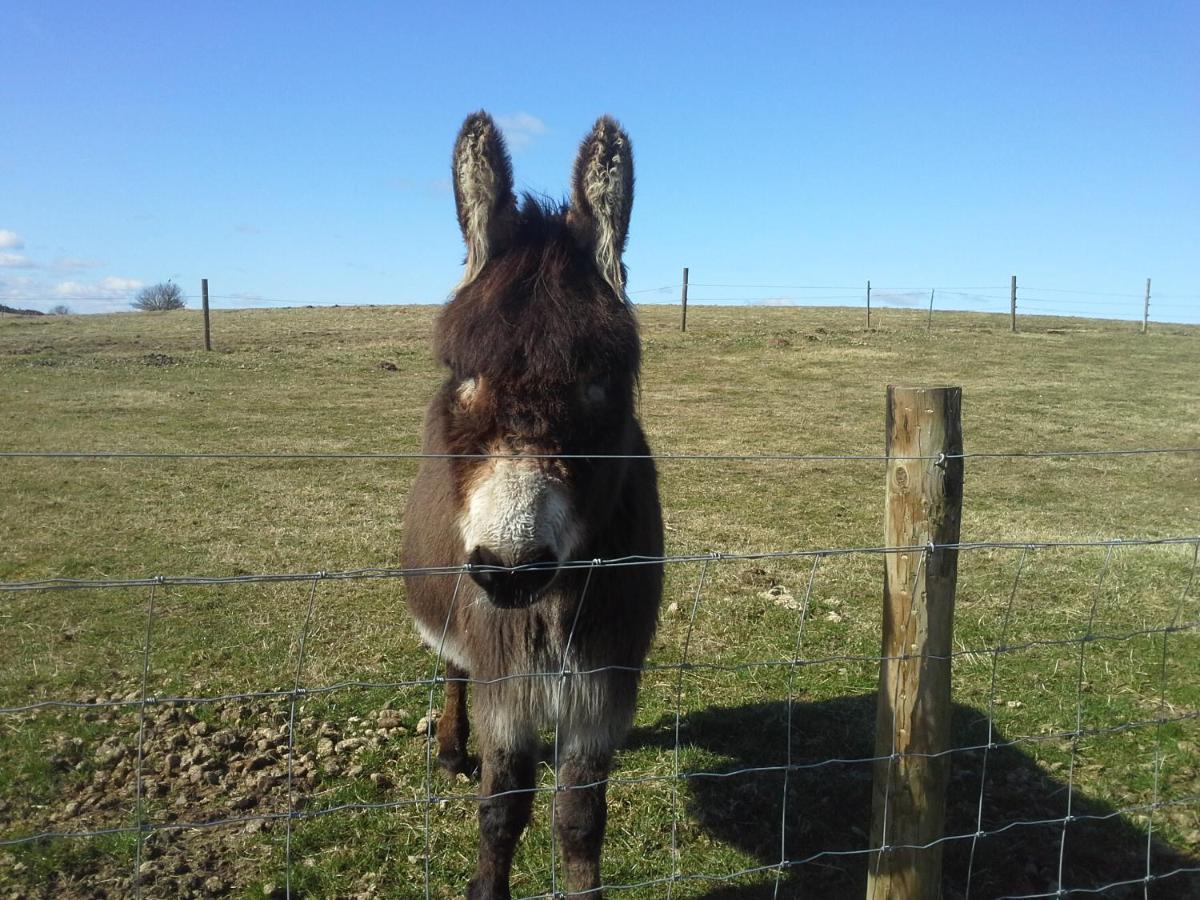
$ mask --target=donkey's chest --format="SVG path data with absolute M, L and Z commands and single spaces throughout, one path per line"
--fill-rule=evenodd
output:
M 527 746 L 541 728 L 553 728 L 571 746 L 605 753 L 618 743 L 631 719 L 636 692 L 637 672 L 616 650 L 620 638 L 605 628 L 605 622 L 578 618 L 572 596 L 548 596 L 524 610 L 496 609 L 482 596 L 469 598 L 459 613 L 439 623 L 417 621 L 425 642 L 443 658 L 469 673 L 475 700 L 472 705 L 476 726 L 492 740 L 508 746 Z
M 481 677 L 492 679 L 500 678 L 541 680 L 550 675 L 560 675 L 578 668 L 596 635 L 576 629 L 570 598 L 553 595 L 524 610 L 499 610 L 484 600 L 472 607 L 462 621 L 462 636 L 471 664 L 471 670 Z
M 519 610 L 495 609 L 481 593 L 466 600 L 460 611 L 436 622 L 417 615 L 416 623 L 424 643 L 442 658 L 471 673 L 476 680 L 488 680 L 525 677 L 577 669 L 596 635 L 574 632 L 574 622 L 566 621 L 561 597 L 548 598 L 531 608 Z

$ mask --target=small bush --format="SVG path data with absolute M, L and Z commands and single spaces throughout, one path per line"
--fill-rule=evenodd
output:
M 135 309 L 141 311 L 155 311 L 172 310 L 185 308 L 186 304 L 185 297 L 181 288 L 172 282 L 168 281 L 143 288 L 136 296 L 130 305 Z

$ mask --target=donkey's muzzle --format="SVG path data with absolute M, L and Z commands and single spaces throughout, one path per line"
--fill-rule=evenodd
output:
M 533 603 L 551 584 L 557 576 L 559 569 L 558 558 L 547 548 L 536 552 L 514 564 L 508 564 L 495 553 L 485 547 L 480 546 L 471 551 L 468 557 L 469 575 L 485 592 L 495 606 L 508 609 L 525 607 Z

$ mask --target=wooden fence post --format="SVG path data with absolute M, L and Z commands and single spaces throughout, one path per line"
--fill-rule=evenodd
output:
M 206 351 L 211 351 L 209 303 L 208 278 L 202 278 L 202 301 L 204 328 L 204 342 Z
M 866 287 L 866 307 L 867 329 L 869 332 L 871 325 L 870 321 L 871 307 L 871 283 L 868 279 Z
M 1151 279 L 1147 277 L 1146 284 L 1143 320 L 1141 333 L 1147 333 L 1148 325 L 1148 317 L 1150 301 L 1151 285 Z
M 929 307 L 927 327 L 927 333 L 932 331 L 932 316 L 933 310 L 935 289 L 931 289 L 931 294 L 929 303 Z
M 950 739 L 952 630 L 958 554 L 951 546 L 959 542 L 963 480 L 960 387 L 912 388 L 887 387 L 887 483 L 885 543 L 888 548 L 918 548 L 885 553 L 884 609 L 873 792 L 867 900 L 935 900 L 941 895 L 941 866 Z
M 681 294 L 682 315 L 681 324 L 681 331 L 686 333 L 687 311 L 688 287 L 689 269 L 684 266 Z
M 1011 319 L 1011 329 L 1012 333 L 1016 333 L 1017 329 L 1016 318 L 1017 294 L 1017 277 L 1012 274 L 1010 285 Z

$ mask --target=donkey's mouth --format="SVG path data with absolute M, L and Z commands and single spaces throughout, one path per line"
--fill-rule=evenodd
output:
M 537 552 L 513 566 L 507 565 L 498 555 L 484 547 L 477 547 L 468 555 L 469 575 L 485 592 L 492 604 L 502 609 L 516 609 L 530 606 L 554 583 L 559 571 L 559 562 L 555 554 L 548 549 Z

